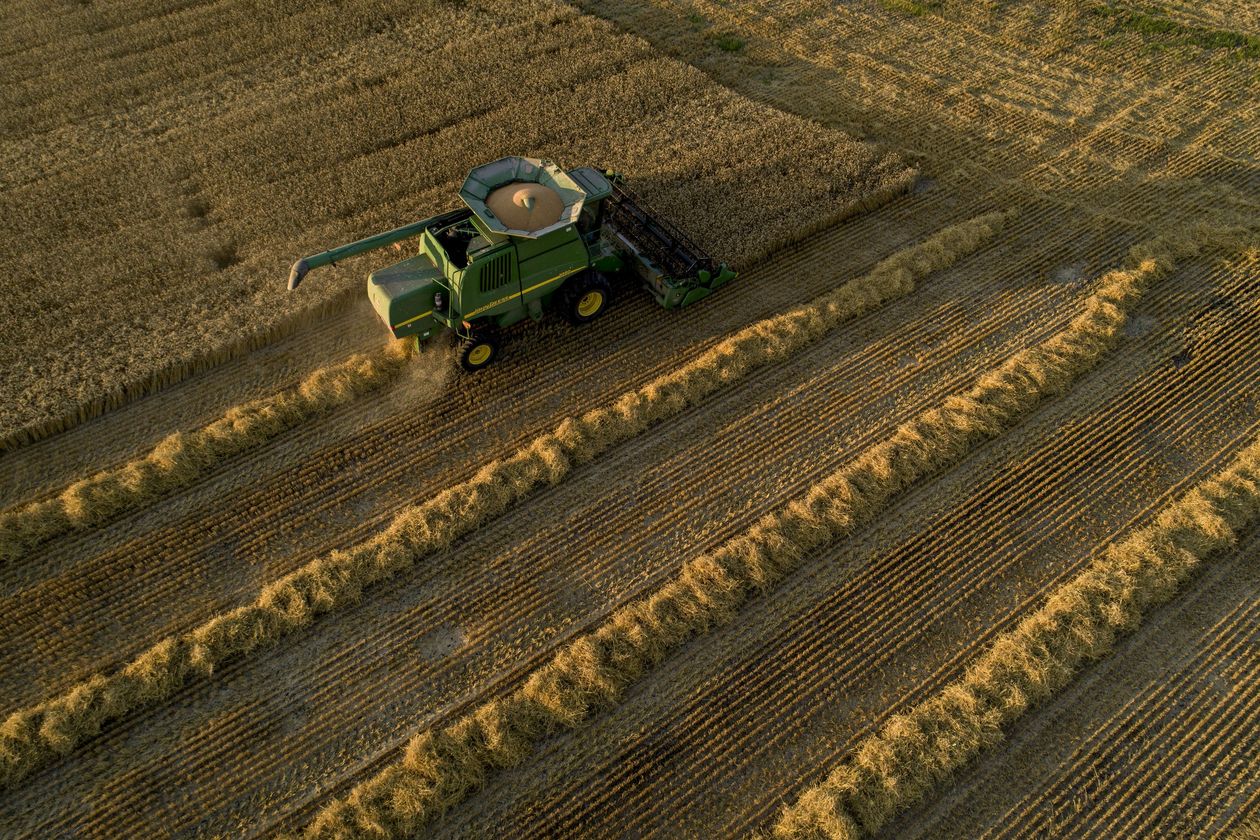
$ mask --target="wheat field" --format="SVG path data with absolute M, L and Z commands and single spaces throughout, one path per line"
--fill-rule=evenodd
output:
M 0 582 L 0 835 L 18 837 L 681 837 L 816 838 L 1251 837 L 1260 819 L 1260 99 L 1260 12 L 1237 0 L 1194 3 L 733 0 L 243 2 L 239 0 L 17 1 L 0 10 L 0 266 Z M 458 374 L 449 343 L 391 344 L 363 297 L 363 274 L 392 258 L 369 255 L 316 272 L 292 295 L 283 286 L 294 258 L 449 209 L 469 168 L 511 153 L 618 169 L 655 210 L 741 274 L 712 298 L 677 312 L 629 295 L 596 323 L 575 328 L 552 316 L 513 330 L 510 354 L 477 376 Z

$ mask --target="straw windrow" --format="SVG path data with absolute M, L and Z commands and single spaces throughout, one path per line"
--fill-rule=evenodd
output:
M 1260 816 L 1255 816 L 1244 823 L 1228 835 L 1227 840 L 1260 840 Z
M 782 840 L 851 840 L 876 831 L 895 815 L 947 780 L 982 749 L 1000 739 L 1002 728 L 1067 684 L 1083 662 L 1105 656 L 1119 633 L 1134 630 L 1150 607 L 1168 600 L 1206 558 L 1235 542 L 1238 532 L 1260 517 L 1260 437 L 1242 450 L 1226 468 L 1204 481 L 1159 514 L 1152 524 L 1109 546 L 1078 575 L 1054 591 L 1042 607 L 996 641 L 958 680 L 906 713 L 892 717 L 879 732 L 859 742 L 850 759 L 833 770 L 824 781 L 808 789 L 780 817 L 773 834 Z
M 480 785 L 491 770 L 520 763 L 547 734 L 577 725 L 596 709 L 615 706 L 626 687 L 692 636 L 729 622 L 749 595 L 770 588 L 813 553 L 871 518 L 907 487 L 954 464 L 983 441 L 996 437 L 1047 397 L 1064 391 L 1116 342 L 1129 312 L 1151 281 L 1172 269 L 1174 249 L 1160 241 L 1132 250 L 1130 267 L 1105 274 L 1070 325 L 1043 343 L 1024 349 L 980 377 L 974 386 L 901 425 L 887 440 L 870 448 L 803 494 L 712 552 L 685 562 L 677 575 L 654 592 L 617 610 L 597 629 L 568 644 L 512 693 L 484 704 L 446 728 L 423 731 L 410 741 L 403 757 L 322 810 L 305 831 L 306 838 L 406 837 Z
M 950 265 L 992 239 L 1008 216 L 994 212 L 950 227 L 880 262 L 868 275 L 845 283 L 812 301 L 739 330 L 687 364 L 617 399 L 613 404 L 564 421 L 507 458 L 488 463 L 470 479 L 449 488 L 428 501 L 402 510 L 384 531 L 352 548 L 322 556 L 266 587 L 252 603 L 214 617 L 188 632 L 161 641 L 119 671 L 90 677 L 59 696 L 11 714 L 0 728 L 0 785 L 12 785 L 39 766 L 96 735 L 104 723 L 166 698 L 193 676 L 207 677 L 222 663 L 305 628 L 316 616 L 357 602 L 364 588 L 412 566 L 420 557 L 447 546 L 541 488 L 560 483 L 573 468 L 748 375 L 752 370 L 788 358 L 842 323 L 913 290 L 918 280 Z
M 173 491 L 191 485 L 226 460 L 260 444 L 305 421 L 332 410 L 397 379 L 411 356 L 407 341 L 395 341 L 381 351 L 356 354 L 343 362 L 316 370 L 291 389 L 234 406 L 220 418 L 196 430 L 170 434 L 145 455 L 72 484 L 56 496 L 0 512 L 0 562 L 16 561 L 36 546 L 64 533 L 99 526 L 130 510 L 138 509 Z

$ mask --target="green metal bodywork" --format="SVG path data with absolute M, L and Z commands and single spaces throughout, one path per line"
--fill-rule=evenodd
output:
M 396 338 L 416 336 L 422 340 L 444 326 L 464 333 L 464 323 L 490 323 L 503 328 L 529 317 L 540 319 L 566 278 L 592 266 L 611 272 L 623 267 L 619 257 L 598 242 L 589 247 L 572 224 L 535 239 L 505 237 L 478 250 L 463 267 L 451 259 L 430 228 L 421 232 L 419 254 L 371 273 L 368 278 L 368 295 L 376 311 Z M 470 214 L 457 221 L 468 221 L 481 232 L 478 218 Z
M 375 311 L 396 338 L 415 337 L 420 342 L 446 327 L 466 336 L 472 325 L 491 324 L 502 328 L 528 318 L 540 320 L 567 279 L 591 267 L 609 274 L 633 267 L 664 308 L 682 307 L 704 297 L 735 276 L 724 264 L 714 277 L 707 270 L 688 278 L 670 278 L 622 237 L 613 237 L 600 225 L 601 204 L 612 192 L 617 176 L 582 167 L 565 173 L 549 161 L 506 157 L 472 170 L 459 194 L 467 206 L 303 258 L 293 265 L 288 288 L 295 288 L 310 269 L 411 240 L 417 241 L 416 251 L 403 260 L 370 273 L 366 288 Z M 511 230 L 498 220 L 483 201 L 495 187 L 519 181 L 542 182 L 558 192 L 566 204 L 558 222 L 536 231 Z

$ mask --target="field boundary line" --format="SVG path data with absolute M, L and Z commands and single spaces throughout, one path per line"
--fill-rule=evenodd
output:
M 382 532 L 350 548 L 323 555 L 265 587 L 252 602 L 215 616 L 189 631 L 159 641 L 119 670 L 91 676 L 57 696 L 10 714 L 0 726 L 0 787 L 11 786 L 37 768 L 99 734 L 102 724 L 167 698 L 193 677 L 210 677 L 220 663 L 247 654 L 309 625 L 317 616 L 359 602 L 364 588 L 408 569 L 421 557 L 446 547 L 536 491 L 560 483 L 574 467 L 587 463 L 608 449 L 681 412 L 760 367 L 781 361 L 849 320 L 913 291 L 918 280 L 945 268 L 989 242 L 1013 214 L 999 210 L 950 226 L 882 260 L 866 275 L 844 283 L 813 300 L 740 329 L 694 359 L 603 407 L 566 419 L 508 457 L 488 462 L 473 476 L 425 502 L 402 509 Z
M 857 743 L 850 760 L 835 767 L 824 781 L 806 790 L 781 816 L 774 828 L 774 837 L 789 840 L 857 838 L 875 832 L 895 813 L 913 805 L 984 749 L 1000 740 L 1002 728 L 1070 682 L 1083 662 L 1104 658 L 1119 634 L 1136 630 L 1148 609 L 1170 599 L 1206 558 L 1234 543 L 1239 533 L 1260 517 L 1260 438 L 1255 438 L 1222 470 L 1198 484 L 1160 512 L 1152 524 L 1108 545 L 1097 559 L 1049 594 L 1041 608 L 1001 635 L 967 669 L 964 675 L 905 713 L 890 718 L 880 731 Z
M 520 764 L 546 735 L 576 727 L 595 710 L 615 707 L 625 689 L 691 637 L 729 623 L 752 593 L 769 589 L 805 561 L 807 554 L 840 538 L 918 481 L 956 464 L 978 444 L 996 437 L 1047 397 L 1065 390 L 1117 342 L 1129 311 L 1152 281 L 1170 271 L 1177 255 L 1198 253 L 1196 242 L 1153 240 L 1130 249 L 1132 266 L 1104 274 L 1070 325 L 1044 342 L 1022 350 L 981 376 L 973 387 L 925 411 L 801 495 L 718 548 L 685 562 L 672 580 L 612 613 L 600 627 L 568 643 L 510 694 L 490 700 L 443 729 L 421 731 L 407 743 L 403 756 L 322 809 L 303 831 L 307 838 L 360 836 L 407 837 L 481 785 L 493 769 Z
M 0 511 L 0 563 L 14 562 L 39 545 L 65 533 L 101 526 L 125 513 L 140 509 L 175 491 L 195 483 L 226 460 L 262 444 L 305 421 L 324 414 L 395 381 L 415 354 L 406 341 L 393 341 L 382 350 L 355 354 L 343 362 L 316 369 L 292 387 L 233 406 L 217 419 L 197 429 L 170 434 L 143 455 L 70 484 L 54 496 Z
M 108 391 L 54 415 L 11 429 L 0 436 L 0 457 L 4 453 L 64 432 L 136 400 L 177 384 L 197 375 L 284 339 L 309 326 L 345 310 L 361 292 L 357 286 L 337 292 L 323 302 L 283 317 L 267 327 L 190 358 L 170 363 L 138 378 L 116 385 Z

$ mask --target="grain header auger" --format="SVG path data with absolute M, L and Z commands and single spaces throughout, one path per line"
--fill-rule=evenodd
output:
M 458 193 L 466 206 L 298 260 L 291 269 L 288 288 L 293 291 L 311 269 L 418 237 L 417 254 L 369 274 L 367 286 L 370 301 L 395 338 L 413 337 L 418 344 L 450 328 L 459 339 L 459 363 L 470 372 L 482 369 L 499 355 L 502 329 L 530 317 L 535 322 L 554 309 L 574 324 L 586 323 L 603 314 L 617 290 L 628 285 L 642 284 L 665 309 L 675 309 L 702 299 L 737 276 L 726 264 L 716 262 L 668 222 L 650 213 L 617 173 L 585 167 L 565 171 L 550 161 L 511 156 L 472 169 Z

